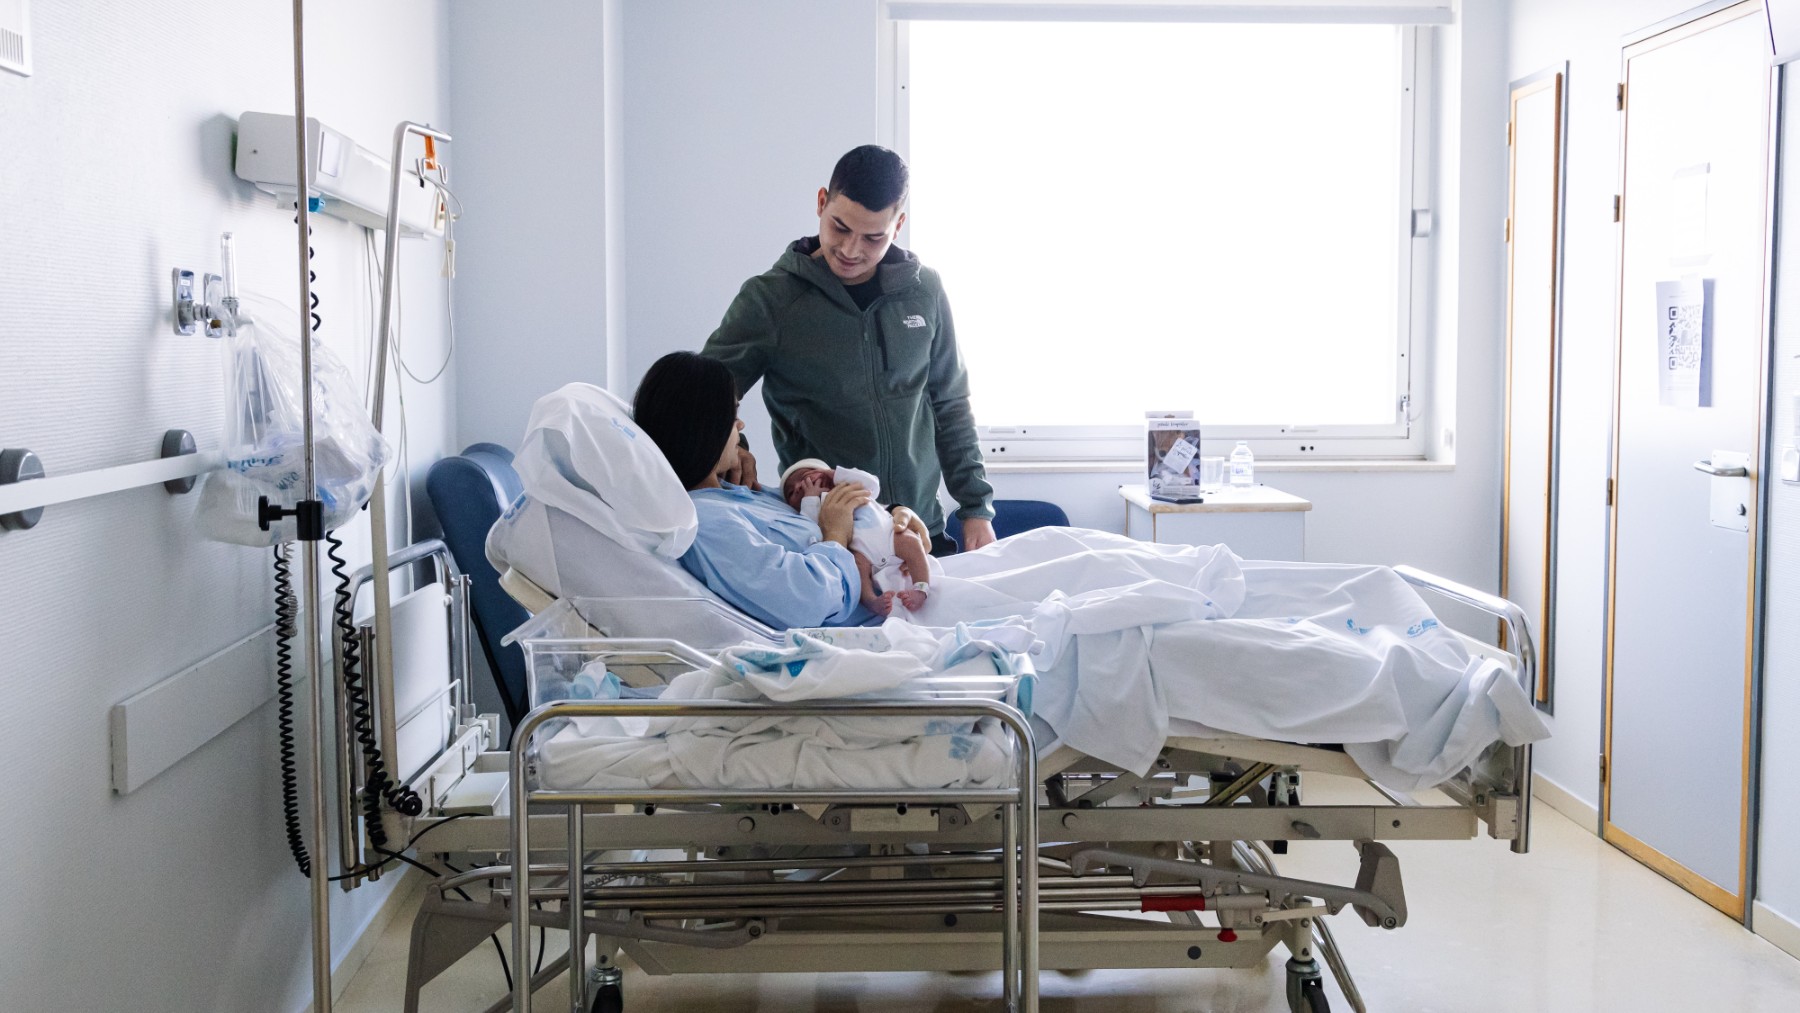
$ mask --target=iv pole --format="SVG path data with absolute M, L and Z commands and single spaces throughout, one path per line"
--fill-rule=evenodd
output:
M 324 795 L 323 724 L 328 688 L 322 675 L 319 651 L 321 628 L 317 542 L 323 533 L 322 503 L 317 499 L 313 421 L 312 344 L 308 315 L 311 303 L 309 261 L 310 219 L 310 182 L 304 78 L 304 0 L 292 0 L 293 22 L 297 201 L 300 313 L 304 463 L 303 482 L 309 498 L 295 507 L 303 567 L 304 615 L 302 646 L 305 671 L 314 691 L 307 738 L 311 785 L 312 860 L 310 866 L 313 992 L 313 1013 L 330 1013 L 332 1006 L 327 818 Z
M 375 656 L 373 662 L 381 735 L 385 748 L 393 749 L 397 739 L 393 678 L 393 640 L 391 618 L 385 471 L 378 470 L 370 502 L 372 586 L 374 598 Z M 421 124 L 405 120 L 395 127 L 385 230 L 385 244 L 376 363 L 371 385 L 370 415 L 375 428 L 381 431 L 385 396 L 385 376 L 391 342 L 391 320 L 397 274 L 400 232 L 399 211 L 402 157 L 407 136 L 413 134 L 449 143 L 451 136 Z

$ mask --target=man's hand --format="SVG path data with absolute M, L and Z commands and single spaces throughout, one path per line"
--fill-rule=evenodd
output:
M 890 510 L 894 521 L 894 530 L 896 534 L 908 531 L 913 532 L 923 544 L 929 547 L 932 542 L 928 531 L 919 516 L 908 507 L 897 505 Z
M 757 481 L 756 459 L 747 446 L 739 446 L 737 464 L 726 471 L 722 477 L 728 482 L 757 490 L 761 488 Z
M 974 551 L 992 543 L 996 540 L 991 520 L 983 518 L 965 518 L 962 522 L 962 551 Z

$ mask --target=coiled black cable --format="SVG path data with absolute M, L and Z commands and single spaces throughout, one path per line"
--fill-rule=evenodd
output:
M 362 662 L 357 645 L 346 561 L 342 555 L 343 542 L 328 531 L 326 555 L 332 564 L 331 571 L 338 581 L 334 603 L 334 623 L 340 636 L 345 700 L 351 719 L 352 731 L 365 765 L 367 779 L 361 804 L 369 839 L 378 849 L 387 847 L 387 837 L 381 819 L 381 804 L 384 799 L 397 811 L 410 817 L 423 813 L 423 799 L 407 785 L 395 783 L 387 770 L 375 733 L 372 709 L 362 675 Z
M 273 549 L 274 559 L 276 610 L 276 668 L 278 692 L 278 734 L 284 827 L 288 846 L 302 875 L 310 878 L 310 859 L 300 825 L 295 741 L 292 640 L 295 634 L 298 603 L 292 588 L 291 571 L 285 544 L 278 544 Z
M 322 318 L 318 311 L 321 300 L 316 288 L 317 276 L 310 266 L 315 253 L 311 243 L 313 231 L 309 218 L 307 225 L 308 247 L 307 247 L 309 291 L 309 308 L 312 332 L 316 333 L 322 325 Z M 309 205 L 309 210 L 318 211 L 320 207 Z M 296 224 L 300 221 L 297 213 L 295 220 Z

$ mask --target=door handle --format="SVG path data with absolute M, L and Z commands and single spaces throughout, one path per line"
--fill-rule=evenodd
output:
M 1749 473 L 1746 467 L 1740 466 L 1725 467 L 1715 466 L 1708 458 L 1694 462 L 1693 468 L 1697 471 L 1716 477 L 1747 477 Z

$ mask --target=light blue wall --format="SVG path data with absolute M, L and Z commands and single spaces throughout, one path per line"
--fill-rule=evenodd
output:
M 459 446 L 484 440 L 517 447 L 533 400 L 571 380 L 602 384 L 607 380 L 607 315 L 603 48 L 605 4 L 583 0 L 535 0 L 528 4 L 462 2 L 450 5 L 451 98 L 456 118 L 452 184 L 465 209 L 458 226 L 457 283 Z

